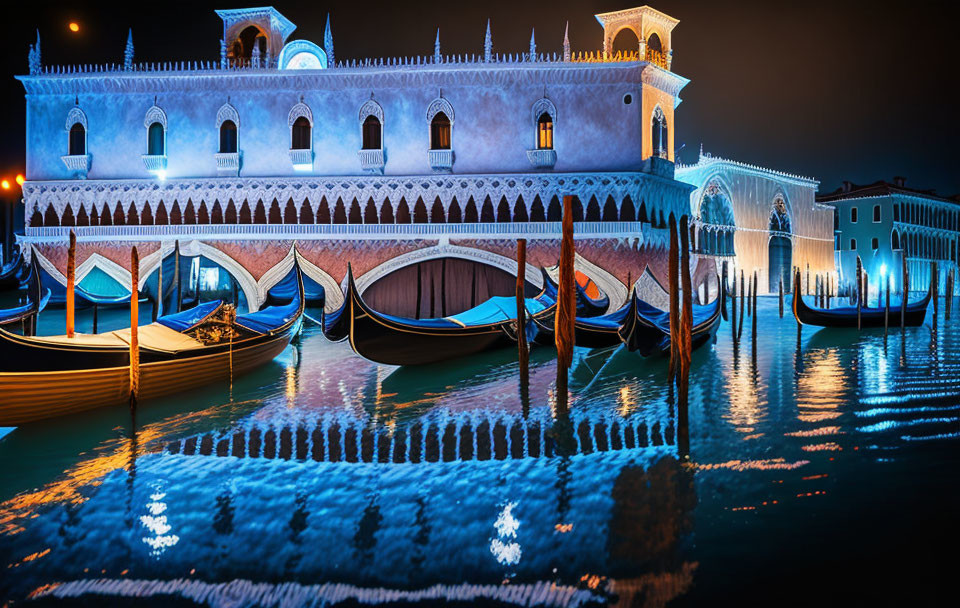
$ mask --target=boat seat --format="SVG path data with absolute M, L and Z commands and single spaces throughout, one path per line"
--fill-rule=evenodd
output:
M 101 334 L 91 334 L 75 333 L 73 338 L 69 338 L 65 335 L 32 337 L 30 341 L 52 344 L 64 344 L 94 346 L 121 347 L 125 347 L 129 344 L 110 332 Z
M 203 347 L 203 343 L 187 335 L 169 328 L 159 323 L 153 323 L 148 325 L 140 326 L 138 332 L 138 339 L 140 347 L 173 352 L 178 352 Z M 130 336 L 130 328 L 109 332 L 124 344 L 129 346 Z

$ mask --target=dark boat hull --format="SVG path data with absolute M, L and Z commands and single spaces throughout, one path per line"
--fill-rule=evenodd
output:
M 346 308 L 340 316 L 339 323 L 345 314 L 349 322 L 348 333 L 351 346 L 356 353 L 369 360 L 387 365 L 423 365 L 470 355 L 516 343 L 516 323 L 514 319 L 474 326 L 442 327 L 428 327 L 412 322 L 408 323 L 379 314 L 364 303 L 353 281 L 352 273 L 349 272 Z M 552 322 L 555 307 L 553 303 L 544 310 L 530 317 L 532 322 Z
M 860 308 L 858 322 L 858 313 L 855 307 L 843 307 L 831 309 L 814 308 L 807 305 L 796 289 L 793 298 L 793 310 L 795 318 L 800 324 L 818 326 L 840 328 L 879 328 L 887 325 L 891 327 L 899 326 L 901 319 L 901 304 L 891 305 L 888 312 L 886 308 Z M 904 325 L 914 327 L 923 324 L 932 294 L 929 289 L 927 294 L 919 301 L 907 304 L 904 316 Z

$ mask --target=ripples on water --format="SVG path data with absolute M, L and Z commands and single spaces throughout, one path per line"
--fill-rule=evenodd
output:
M 270 365 L 233 383 L 142 404 L 134 417 L 122 407 L 24 427 L 0 439 L 0 595 L 29 604 L 74 597 L 91 604 L 192 602 L 214 605 L 308 605 L 392 600 L 412 605 L 440 601 L 563 605 L 607 604 L 651 606 L 728 600 L 743 603 L 880 603 L 934 598 L 950 568 L 931 556 L 957 540 L 957 452 L 960 436 L 960 360 L 956 320 L 890 333 L 803 329 L 798 350 L 796 323 L 778 318 L 775 299 L 760 299 L 759 346 L 749 344 L 749 326 L 735 349 L 725 323 L 715 343 L 695 353 L 691 384 L 690 463 L 678 458 L 674 412 L 663 361 L 647 361 L 619 351 L 578 351 L 571 381 L 571 418 L 558 424 L 553 414 L 555 365 L 549 348 L 532 352 L 529 397 L 522 400 L 513 353 L 506 351 L 421 369 L 376 366 L 353 356 L 346 344 L 328 344 L 314 328 Z

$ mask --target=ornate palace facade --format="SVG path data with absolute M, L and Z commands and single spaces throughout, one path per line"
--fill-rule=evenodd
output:
M 696 250 L 702 255 L 727 264 L 729 272 L 742 270 L 748 275 L 758 271 L 758 293 L 778 294 L 781 278 L 786 291 L 791 291 L 793 282 L 792 269 L 800 268 L 805 293 L 809 275 L 813 291 L 816 276 L 825 277 L 828 273 L 836 280 L 833 250 L 833 209 L 814 199 L 819 182 L 815 180 L 712 156 L 701 151 L 697 164 L 677 168 L 677 178 L 695 187 L 690 196 L 691 215 L 697 219 Z
M 129 283 L 129 246 L 141 249 L 141 283 L 146 283 L 177 240 L 182 251 L 229 275 L 250 308 L 258 308 L 290 259 L 294 242 L 305 259 L 307 275 L 326 288 L 328 308 L 337 305 L 348 261 L 365 290 L 386 281 L 371 297 L 389 311 L 404 312 L 410 266 L 447 258 L 484 266 L 487 292 L 504 290 L 515 270 L 515 238 L 530 238 L 528 278 L 534 288 L 541 281 L 533 266 L 555 264 L 558 249 L 560 204 L 564 195 L 574 195 L 579 268 L 618 304 L 646 267 L 665 282 L 664 229 L 669 214 L 686 212 L 691 187 L 674 179 L 674 112 L 687 80 L 672 72 L 671 33 L 678 21 L 648 7 L 597 15 L 604 32 L 602 51 L 575 52 L 565 34 L 561 53 L 540 53 L 532 35 L 529 49 L 516 53 L 495 53 L 489 22 L 480 55 L 443 55 L 438 35 L 432 56 L 336 60 L 329 20 L 323 46 L 289 38 L 296 27 L 271 7 L 218 11 L 224 24 L 219 61 L 137 64 L 130 37 L 122 65 L 43 66 L 39 38 L 30 52 L 30 74 L 18 77 L 27 92 L 27 182 L 23 185 L 26 228 L 22 242 L 33 246 L 51 278 L 64 283 L 66 237 L 71 229 L 78 233 L 78 282 L 95 275 L 99 286 L 115 281 L 117 290 Z M 640 40 L 636 51 L 612 53 L 613 39 L 628 29 Z

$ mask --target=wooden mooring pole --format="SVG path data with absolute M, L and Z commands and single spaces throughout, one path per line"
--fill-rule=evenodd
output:
M 573 216 L 574 196 L 566 195 L 563 202 L 562 238 L 561 245 L 557 313 L 555 317 L 555 337 L 557 352 L 557 412 L 565 416 L 568 412 L 568 371 L 572 363 L 576 309 L 573 227 Z
M 692 356 L 693 294 L 690 270 L 690 242 L 689 217 L 685 215 L 680 218 L 680 260 L 682 299 L 682 310 L 680 316 L 680 337 L 679 354 L 680 364 L 678 388 L 678 449 L 681 455 L 685 457 L 689 456 L 689 381 Z
M 69 234 L 69 242 L 67 264 L 66 309 L 66 334 L 68 338 L 73 338 L 75 331 L 75 282 L 76 260 L 76 237 L 75 233 L 72 229 Z
M 752 344 L 754 351 L 756 350 L 757 336 L 757 311 L 758 289 L 758 274 L 755 269 L 753 279 L 753 285 L 752 296 L 753 300 L 752 305 L 753 310 L 752 325 Z
M 733 275 L 731 297 L 731 314 L 730 319 L 732 334 L 732 342 L 735 349 L 737 345 L 737 288 L 736 273 L 734 268 Z
M 528 346 L 526 338 L 525 281 L 526 259 L 526 239 L 517 239 L 517 265 L 516 287 L 515 291 L 517 316 L 516 321 L 516 327 L 518 346 L 518 352 L 522 375 L 528 361 Z
M 909 270 L 907 258 L 905 252 L 902 255 L 902 276 L 901 299 L 901 308 L 900 323 L 901 333 L 905 333 L 905 318 L 910 285 L 909 278 Z
M 740 284 L 741 300 L 742 298 L 737 335 L 737 343 L 742 339 L 742 335 L 744 322 L 744 315 L 746 310 L 749 306 L 749 296 L 746 292 L 744 269 L 741 269 Z
M 668 224 L 670 233 L 669 240 L 668 263 L 669 315 L 670 341 L 670 357 L 668 367 L 668 379 L 672 386 L 676 378 L 680 365 L 679 355 L 680 333 L 680 297 L 679 276 L 680 270 L 678 226 L 676 217 L 672 212 L 668 219 Z
M 130 372 L 130 407 L 135 408 L 140 386 L 140 374 L 138 328 L 139 321 L 138 308 L 139 258 L 137 248 L 133 247 L 131 251 L 131 290 L 130 313 L 130 335 L 129 350 Z
M 949 321 L 951 317 L 951 312 L 953 301 L 955 278 L 955 268 L 951 268 L 948 276 L 947 274 L 947 280 L 945 310 L 945 320 Z
M 778 292 L 779 317 L 783 319 L 784 313 L 784 303 L 783 299 L 784 295 L 783 282 L 782 274 L 779 279 Z

